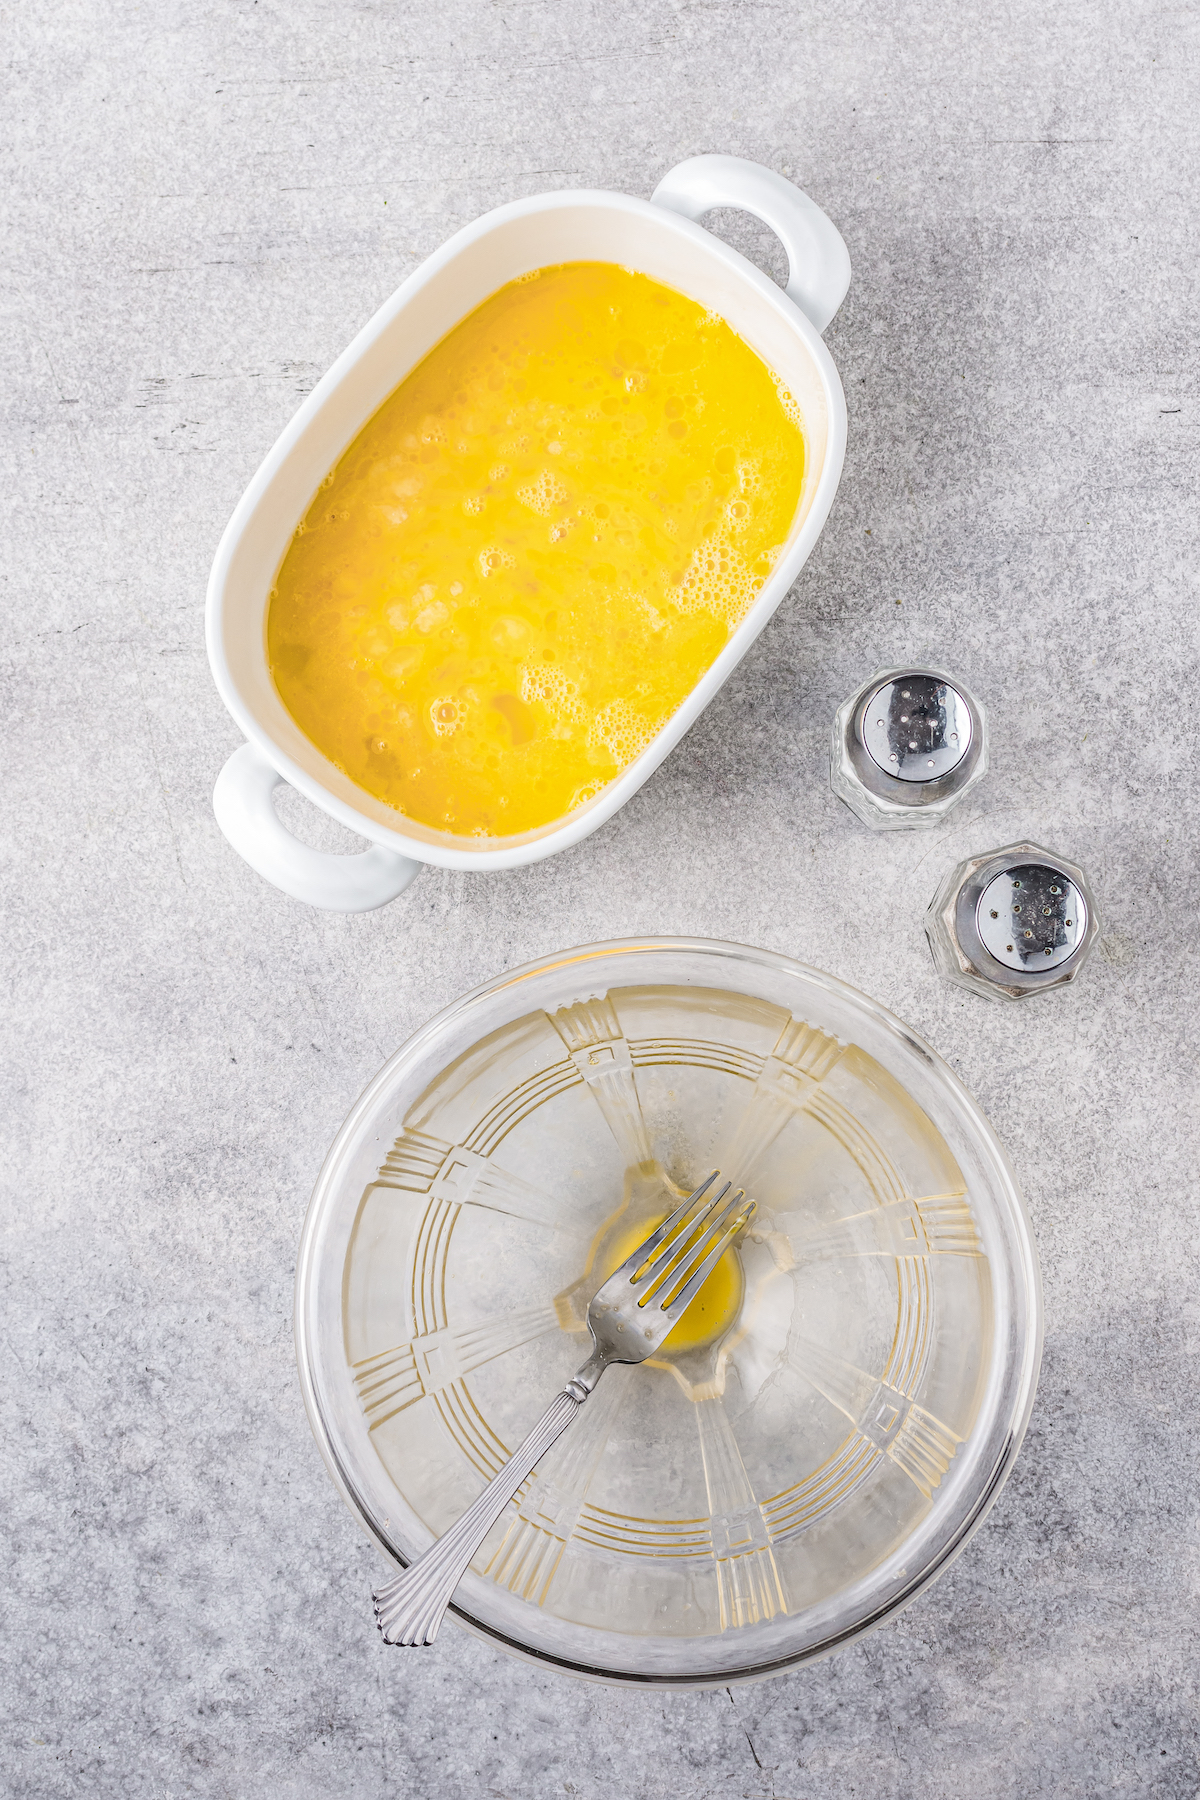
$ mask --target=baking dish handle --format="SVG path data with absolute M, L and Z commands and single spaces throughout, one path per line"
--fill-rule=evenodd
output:
M 804 193 L 780 174 L 752 161 L 728 155 L 712 154 L 691 158 L 671 170 L 655 188 L 652 200 L 695 221 L 714 208 L 727 207 L 748 211 L 774 231 L 785 247 L 790 267 L 786 293 L 822 333 L 832 320 L 847 292 L 851 274 L 850 257 L 842 237 L 827 215 Z
M 356 854 L 336 855 L 321 852 L 300 842 L 285 826 L 274 809 L 272 794 L 284 779 L 254 745 L 247 743 L 234 752 L 222 769 L 215 786 L 213 804 L 217 822 L 230 844 L 256 872 L 295 899 L 335 912 L 359 912 L 375 909 L 395 899 L 425 866 L 380 844 Z

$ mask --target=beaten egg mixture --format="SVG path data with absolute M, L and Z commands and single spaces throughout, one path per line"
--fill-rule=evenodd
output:
M 287 709 L 313 743 L 363 789 L 428 828 L 469 837 L 510 837 L 554 822 L 594 797 L 647 746 L 722 650 L 777 559 L 799 503 L 805 446 L 796 402 L 768 367 L 720 317 L 650 278 L 607 263 L 572 263 L 541 269 L 502 288 L 450 332 L 387 398 L 330 473 L 293 537 L 271 595 L 266 632 L 272 674 Z

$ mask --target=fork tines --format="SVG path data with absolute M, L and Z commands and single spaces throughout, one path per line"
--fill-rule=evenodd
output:
M 704 1198 L 720 1172 L 716 1170 L 672 1213 L 626 1262 L 621 1271 L 635 1288 L 645 1289 L 637 1295 L 639 1306 L 644 1306 L 661 1294 L 661 1308 L 669 1317 L 678 1317 L 692 1301 L 730 1243 L 756 1209 L 754 1200 L 747 1201 L 740 1188 L 722 1210 L 718 1211 L 732 1184 L 728 1182 L 709 1198 Z

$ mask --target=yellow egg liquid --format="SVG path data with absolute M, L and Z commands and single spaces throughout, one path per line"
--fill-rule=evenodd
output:
M 425 826 L 461 836 L 508 837 L 555 822 L 596 795 L 647 746 L 723 649 L 777 559 L 795 516 L 804 472 L 804 441 L 796 402 L 761 359 L 722 319 L 651 278 L 602 262 L 549 266 L 502 288 L 446 335 L 385 401 L 326 478 L 285 554 L 270 601 L 266 633 L 272 674 L 287 709 L 313 743 L 364 790 Z
M 740 1261 L 735 1250 L 731 1248 L 725 1251 L 706 1280 L 661 1345 L 661 1354 L 681 1354 L 724 1336 L 736 1319 L 743 1298 L 744 1284 Z M 663 1221 L 654 1218 L 630 1223 L 609 1221 L 599 1235 L 604 1241 L 598 1259 L 607 1279 Z M 657 1296 L 659 1303 L 678 1284 L 669 1277 Z

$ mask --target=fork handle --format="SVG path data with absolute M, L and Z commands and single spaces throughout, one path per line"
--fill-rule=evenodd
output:
M 590 1383 L 575 1377 L 559 1394 L 507 1462 L 457 1522 L 409 1567 L 374 1593 L 374 1606 L 379 1628 L 386 1644 L 431 1645 L 435 1640 L 441 1620 L 457 1586 L 490 1529 L 540 1459 L 571 1424 L 591 1390 L 599 1371 Z

